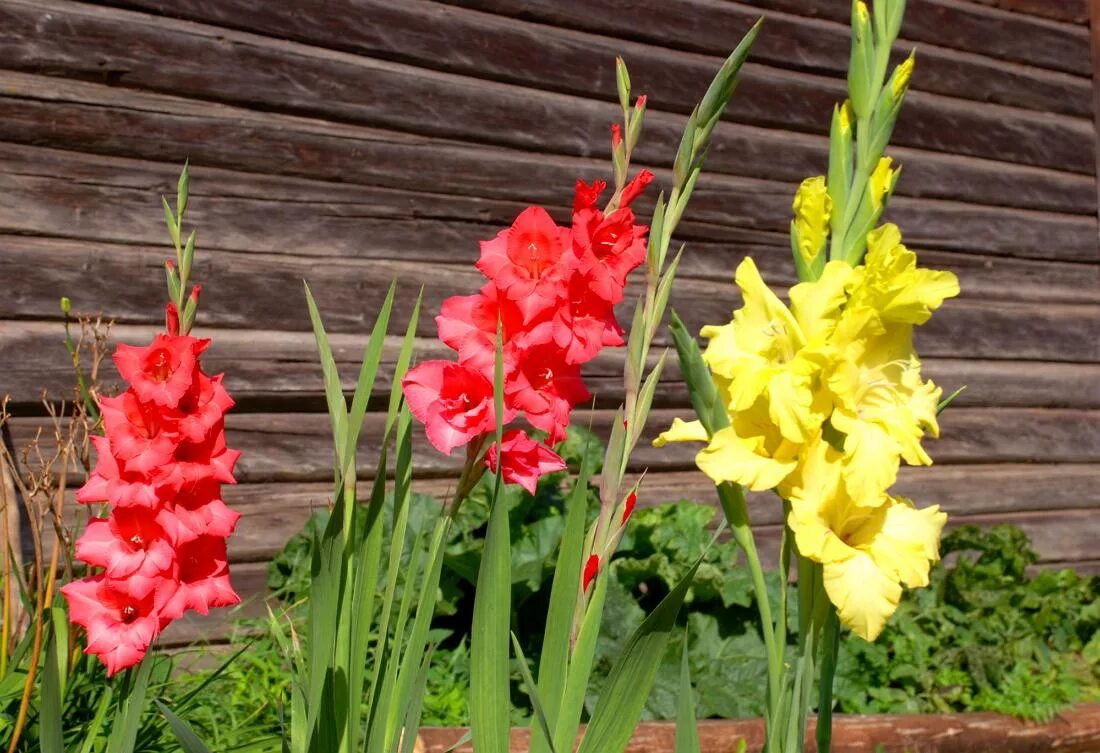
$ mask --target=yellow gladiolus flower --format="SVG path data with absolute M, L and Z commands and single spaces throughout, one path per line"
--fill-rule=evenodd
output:
M 935 506 L 917 510 L 909 500 L 884 495 L 880 505 L 873 507 L 858 506 L 848 493 L 841 470 L 840 453 L 822 440 L 807 446 L 789 496 L 791 505 L 788 524 L 794 534 L 800 554 L 822 565 L 824 587 L 842 622 L 865 640 L 875 640 L 897 607 L 903 586 L 920 587 L 927 585 L 930 564 L 939 558 L 939 538 L 947 516 Z
M 797 240 L 797 250 L 803 261 L 808 265 L 824 250 L 832 209 L 832 200 L 828 193 L 824 176 L 817 176 L 803 180 L 796 193 L 792 204 L 794 231 L 794 236 Z
M 722 380 L 731 414 L 751 409 L 762 396 L 771 419 L 786 440 L 800 443 L 806 441 L 824 420 L 820 401 L 814 400 L 815 382 L 824 362 L 823 356 L 813 345 L 822 345 L 828 321 L 835 322 L 839 319 L 846 279 L 839 274 L 841 270 L 835 267 L 819 281 L 796 286 L 799 292 L 792 291 L 792 300 L 802 300 L 809 314 L 805 321 L 815 342 L 810 343 L 800 320 L 765 284 L 751 258 L 746 258 L 738 267 L 735 280 L 742 292 L 745 306 L 735 312 L 733 321 L 726 325 L 703 327 L 701 334 L 710 341 L 702 356 L 716 378 Z

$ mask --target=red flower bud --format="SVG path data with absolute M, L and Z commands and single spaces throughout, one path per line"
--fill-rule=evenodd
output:
M 625 525 L 632 513 L 635 507 L 637 499 L 636 493 L 632 491 L 625 500 L 623 513 L 620 525 Z
M 646 169 L 642 169 L 633 180 L 624 187 L 620 202 L 621 206 L 626 207 L 636 199 L 652 181 L 654 177 L 653 173 Z
M 191 292 L 189 297 L 191 301 L 197 304 L 200 296 L 201 290 L 201 285 L 195 284 L 192 288 Z
M 615 123 L 611 125 L 612 148 L 617 149 L 622 143 L 621 124 Z
M 588 559 L 584 568 L 582 582 L 582 590 L 586 591 L 598 572 L 599 564 L 599 556 L 593 553 Z
M 169 336 L 178 336 L 180 327 L 179 314 L 178 310 L 174 303 L 169 302 L 166 307 L 166 331 Z

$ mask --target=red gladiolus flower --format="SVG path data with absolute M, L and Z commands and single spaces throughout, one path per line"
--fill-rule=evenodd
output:
M 628 273 L 641 264 L 645 258 L 645 226 L 635 226 L 633 210 L 622 208 L 606 216 L 598 210 L 584 210 L 574 215 L 573 232 L 573 248 L 579 260 L 579 268 L 589 279 L 589 285 L 594 293 L 610 303 L 615 304 L 622 300 Z
M 654 174 L 646 169 L 642 169 L 624 188 L 620 200 L 620 207 L 628 207 L 645 189 L 654 180 Z M 639 98 L 639 102 L 644 106 L 644 96 Z
M 427 361 L 410 370 L 404 378 L 402 385 L 410 410 L 425 426 L 428 439 L 439 451 L 449 455 L 455 447 L 464 445 L 475 437 L 492 430 L 495 426 L 492 383 L 480 372 L 470 367 L 445 361 Z
M 583 209 L 592 209 L 596 208 L 599 197 L 606 188 L 606 182 L 598 179 L 593 181 L 591 185 L 586 184 L 582 179 L 578 179 L 575 186 L 575 193 L 573 207 L 574 213 L 578 212 Z
M 83 503 L 108 503 L 112 508 L 107 518 L 93 518 L 75 546 L 78 559 L 103 572 L 66 585 L 62 590 L 69 604 L 70 618 L 87 631 L 87 653 L 99 655 L 111 674 L 140 662 L 159 631 L 189 608 L 206 614 L 211 607 L 232 605 L 240 601 L 229 581 L 225 544 L 239 517 L 221 501 L 220 483 L 234 483 L 233 468 L 240 453 L 225 446 L 224 413 L 234 404 L 218 378 L 203 374 L 197 359 L 210 342 L 172 333 L 157 335 L 147 348 L 120 345 L 114 358 L 130 389 L 116 398 L 99 398 L 106 436 L 91 437 L 97 453 L 96 467 L 76 496 Z
M 517 367 L 506 375 L 505 392 L 506 405 L 524 412 L 528 420 L 533 426 L 550 434 L 548 441 L 552 444 L 564 439 L 566 427 L 569 423 L 569 413 L 574 405 L 591 399 L 581 377 L 579 365 L 566 364 L 559 349 L 551 346 L 539 346 L 525 352 Z
M 566 469 L 566 463 L 562 458 L 543 444 L 532 439 L 523 430 L 511 430 L 503 435 L 499 454 L 502 458 L 502 477 L 505 482 L 519 484 L 531 494 L 535 493 L 538 480 L 541 476 Z M 496 472 L 498 460 L 498 449 L 495 442 L 486 453 L 486 463 L 491 471 Z
M 597 575 L 599 567 L 599 556 L 593 553 L 587 560 L 583 571 L 582 582 L 582 591 L 587 591 L 591 583 Z

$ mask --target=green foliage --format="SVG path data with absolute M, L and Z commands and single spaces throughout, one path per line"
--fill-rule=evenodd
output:
M 933 569 L 930 587 L 908 592 L 886 630 L 874 644 L 853 638 L 843 641 L 835 693 L 840 710 L 852 712 L 914 712 L 995 711 L 1029 719 L 1046 720 L 1073 703 L 1100 697 L 1100 665 L 1096 660 L 1099 646 L 1100 604 L 1097 600 L 1097 578 L 1082 578 L 1070 570 L 1042 571 L 1031 577 L 1026 569 L 1038 560 L 1025 535 L 1013 526 L 997 526 L 985 531 L 969 525 L 946 534 L 941 548 L 945 557 L 954 553 L 954 564 Z

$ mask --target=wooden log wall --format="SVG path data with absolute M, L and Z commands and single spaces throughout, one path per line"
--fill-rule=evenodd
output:
M 475 289 L 477 240 L 491 237 L 528 203 L 541 203 L 565 221 L 575 178 L 608 176 L 607 126 L 617 116 L 613 60 L 620 53 L 651 104 L 639 157 L 665 185 L 682 123 L 722 58 L 759 15 L 768 18 L 725 121 L 717 130 L 704 177 L 679 235 L 688 245 L 672 304 L 691 325 L 725 320 L 740 303 L 730 279 L 738 260 L 750 253 L 774 284 L 792 283 L 787 228 L 792 190 L 803 177 L 825 171 L 829 113 L 843 93 L 849 41 L 846 0 L 609 0 L 596 4 L 574 0 L 301 0 L 276 4 L 257 0 L 113 0 L 96 4 L 62 0 L 1 0 L 0 19 L 0 391 L 13 395 L 12 440 L 19 444 L 45 422 L 37 402 L 42 389 L 59 392 L 71 383 L 57 308 L 58 296 L 117 320 L 116 340 L 146 339 L 161 319 L 166 238 L 158 196 L 171 193 L 182 161 L 192 164 L 190 221 L 200 230 L 196 278 L 204 283 L 198 331 L 215 339 L 206 364 L 224 372 L 239 406 L 228 422 L 230 444 L 245 451 L 229 501 L 245 514 L 231 549 L 239 590 L 261 593 L 265 563 L 326 497 L 330 455 L 321 387 L 300 283 L 308 279 L 335 334 L 337 357 L 350 375 L 389 280 L 401 279 L 398 314 L 407 315 L 414 290 L 425 285 L 428 314 L 447 296 Z M 948 389 L 969 387 L 943 419 L 943 439 L 929 444 L 936 466 L 903 471 L 901 489 L 924 504 L 941 503 L 957 523 L 1013 521 L 1030 533 L 1046 564 L 1100 568 L 1100 275 L 1093 67 L 1086 0 L 910 0 L 897 57 L 918 46 L 918 64 L 890 153 L 905 167 L 890 213 L 927 265 L 955 270 L 964 290 L 925 327 L 918 344 L 930 374 Z M 649 469 L 646 502 L 713 496 L 685 448 L 641 448 L 633 470 Z M 587 371 L 598 403 L 590 421 L 603 430 L 620 398 L 621 354 L 607 353 Z M 446 490 L 458 466 L 421 442 L 417 449 L 423 490 Z M 686 411 L 686 392 L 674 372 L 657 397 L 653 428 Z M 753 509 L 774 548 L 779 507 L 762 499 Z M 422 319 L 420 358 L 441 353 L 429 315 Z M 177 628 L 178 642 L 212 629 L 208 622 Z M 363 455 L 369 461 L 378 418 L 370 416 Z

